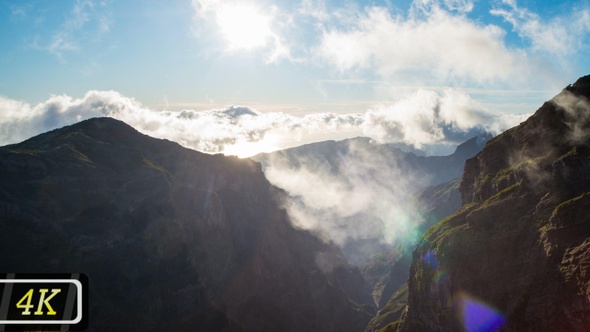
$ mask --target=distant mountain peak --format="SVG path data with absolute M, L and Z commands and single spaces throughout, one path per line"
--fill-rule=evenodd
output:
M 97 117 L 93 118 L 90 118 L 74 124 L 57 129 L 56 131 L 74 131 L 81 130 L 88 134 L 100 136 L 106 139 L 113 139 L 117 137 L 109 136 L 114 134 L 123 135 L 138 135 L 140 132 L 133 127 L 122 121 L 109 117 Z
M 88 119 L 77 123 L 52 130 L 32 137 L 20 143 L 8 145 L 12 147 L 27 148 L 34 149 L 42 146 L 55 145 L 64 139 L 71 138 L 73 133 L 83 133 L 87 136 L 97 139 L 109 141 L 113 141 L 122 136 L 128 136 L 140 135 L 137 130 L 122 121 L 107 117 L 97 117 Z
M 71 125 L 65 126 L 40 135 L 43 135 L 58 131 L 90 130 L 115 131 L 126 131 L 130 133 L 137 133 L 138 131 L 134 128 L 126 123 L 120 120 L 115 119 L 111 117 L 94 117 L 75 123 Z
M 480 151 L 485 145 L 493 136 L 491 133 L 486 133 L 473 137 L 457 146 L 456 151 L 452 154 L 457 155 L 467 155 L 471 156 Z

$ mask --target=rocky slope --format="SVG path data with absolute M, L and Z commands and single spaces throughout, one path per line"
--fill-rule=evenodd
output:
M 370 318 L 371 298 L 358 269 L 350 267 L 338 249 L 322 242 L 310 234 L 292 227 L 285 212 L 276 203 L 282 192 L 270 185 L 256 162 L 200 153 L 182 147 L 175 143 L 145 136 L 123 123 L 109 118 L 93 119 L 37 136 L 21 143 L 0 148 L 0 253 L 0 270 L 7 272 L 83 272 L 90 280 L 90 331 L 185 331 L 361 331 Z
M 460 210 L 428 230 L 414 252 L 408 287 L 409 296 L 407 308 L 400 322 L 392 324 L 388 328 L 397 327 L 399 331 L 586 331 L 590 325 L 590 220 L 588 213 L 590 204 L 590 75 L 580 79 L 544 105 L 525 122 L 490 141 L 481 153 L 467 161 L 460 186 L 463 202 Z

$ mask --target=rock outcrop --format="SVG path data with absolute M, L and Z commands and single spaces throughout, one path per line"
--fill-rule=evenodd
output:
M 489 141 L 481 153 L 467 161 L 460 186 L 462 206 L 457 212 L 428 230 L 414 252 L 408 285 L 409 300 L 400 324 L 389 325 L 405 331 L 587 331 L 590 323 L 590 194 L 590 75 L 580 79 L 544 105 L 526 121 Z
M 0 148 L 0 270 L 5 272 L 34 273 L 86 273 L 90 283 L 90 331 L 362 331 L 371 316 L 370 294 L 358 269 L 350 266 L 337 248 L 322 242 L 309 233 L 293 228 L 277 201 L 283 193 L 269 184 L 257 162 L 218 155 L 207 155 L 183 148 L 178 144 L 145 136 L 123 123 L 109 118 L 96 118 L 43 134 L 21 143 Z

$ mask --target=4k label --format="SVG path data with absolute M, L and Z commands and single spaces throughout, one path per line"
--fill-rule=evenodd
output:
M 47 331 L 82 330 L 87 327 L 87 293 L 88 281 L 85 275 L 81 274 L 5 274 L 0 276 L 0 316 L 0 331 Z

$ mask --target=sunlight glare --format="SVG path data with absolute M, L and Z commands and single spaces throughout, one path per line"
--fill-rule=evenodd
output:
M 241 140 L 232 145 L 226 146 L 223 153 L 226 155 L 234 155 L 240 158 L 248 158 L 256 155 L 260 153 L 266 153 L 273 152 L 280 149 L 277 143 L 277 138 L 272 135 L 267 135 L 263 140 L 257 141 L 247 141 Z
M 255 6 L 248 4 L 235 4 L 221 7 L 217 13 L 217 23 L 228 43 L 229 50 L 250 50 L 265 46 L 268 38 L 272 35 L 270 27 L 270 18 L 264 15 Z

